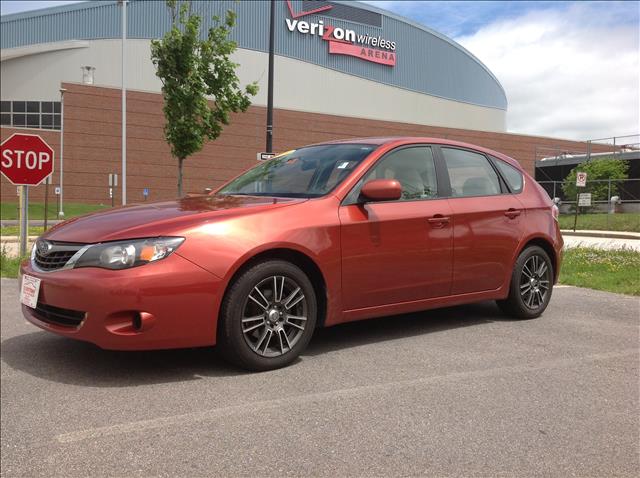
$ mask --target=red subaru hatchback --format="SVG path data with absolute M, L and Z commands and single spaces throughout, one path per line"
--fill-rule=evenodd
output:
M 559 271 L 563 243 L 557 221 L 557 210 L 546 193 L 513 159 L 497 152 L 468 144 L 432 138 L 366 138 L 318 144 L 297 149 L 255 166 L 209 195 L 115 209 L 72 219 L 53 228 L 36 241 L 31 258 L 21 265 L 21 297 L 25 318 L 41 328 L 65 336 L 91 342 L 106 349 L 133 350 L 217 345 L 228 359 L 246 369 L 265 370 L 288 365 L 306 348 L 315 328 L 380 316 L 493 299 L 503 311 L 516 318 L 536 318 L 547 308 Z

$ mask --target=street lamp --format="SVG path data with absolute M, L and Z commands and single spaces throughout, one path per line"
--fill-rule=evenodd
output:
M 271 0 L 270 5 L 269 32 L 268 82 L 267 91 L 267 114 L 266 137 L 266 153 L 272 153 L 273 137 L 273 88 L 274 66 L 274 18 L 275 0 Z
M 64 218 L 63 203 L 63 177 L 64 163 L 63 159 L 64 147 L 64 94 L 67 90 L 64 88 L 59 88 L 60 94 L 61 106 L 60 127 L 60 169 L 59 176 L 60 188 L 59 203 L 59 207 L 58 218 Z
M 122 34 L 121 72 L 122 72 L 121 86 L 122 98 L 121 97 L 122 105 L 122 131 L 121 135 L 122 153 L 121 152 L 122 160 L 121 182 L 122 186 L 122 205 L 126 205 L 127 201 L 127 184 L 126 161 L 126 90 L 125 75 L 126 49 L 127 27 L 127 6 L 128 0 L 118 0 L 118 4 L 122 7 L 122 27 L 121 25 Z

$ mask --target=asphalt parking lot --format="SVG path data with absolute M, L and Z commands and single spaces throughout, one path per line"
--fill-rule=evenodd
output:
M 103 351 L 91 345 L 53 336 L 25 322 L 19 312 L 16 280 L 2 279 L 1 348 L 2 476 L 385 476 L 408 475 L 451 476 L 636 476 L 640 475 L 639 360 L 640 301 L 636 298 L 569 287 L 558 288 L 544 317 L 531 321 L 504 320 L 492 302 L 356 323 L 319 331 L 301 359 L 290 368 L 258 374 L 243 373 L 223 363 L 211 349 L 129 353 Z

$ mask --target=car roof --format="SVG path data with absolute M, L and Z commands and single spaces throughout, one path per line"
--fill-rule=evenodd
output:
M 489 154 L 517 167 L 518 169 L 522 169 L 519 163 L 514 159 L 499 152 L 480 146 L 468 143 L 441 138 L 431 137 L 396 137 L 390 136 L 388 137 L 366 137 L 343 139 L 317 143 L 317 145 L 326 144 L 359 144 L 384 145 L 388 145 L 399 146 L 420 143 L 427 143 L 466 148 Z

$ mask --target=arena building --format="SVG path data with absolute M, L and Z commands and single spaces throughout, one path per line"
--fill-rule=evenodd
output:
M 577 150 L 575 142 L 506 133 L 507 95 L 496 77 L 473 54 L 443 35 L 407 19 L 363 3 L 307 0 L 276 1 L 275 15 L 274 150 L 279 151 L 318 141 L 356 136 L 411 135 L 445 137 L 483 145 L 513 156 L 533 172 L 536 146 L 544 145 Z M 108 173 L 121 173 L 122 2 L 113 1 L 87 2 L 4 16 L 1 20 L 1 119 L 3 140 L 15 131 L 36 131 L 59 152 L 61 139 L 64 145 L 64 200 L 78 202 L 108 202 Z M 125 65 L 127 95 L 127 190 L 130 202 L 145 199 L 169 198 L 174 196 L 177 166 L 164 142 L 161 85 L 150 58 L 150 40 L 162 37 L 170 25 L 170 12 L 163 1 L 128 1 Z M 223 17 L 228 8 L 237 11 L 237 24 L 232 34 L 239 47 L 233 56 L 242 85 L 257 81 L 260 89 L 249 111 L 236 115 L 221 137 L 185 162 L 185 188 L 193 192 L 216 186 L 254 163 L 257 151 L 264 151 L 267 88 L 269 1 L 195 1 L 191 9 L 202 16 L 204 31 L 213 24 L 212 16 Z M 15 190 L 2 178 L 2 200 L 15 199 Z M 60 182 L 56 171 L 52 184 Z

